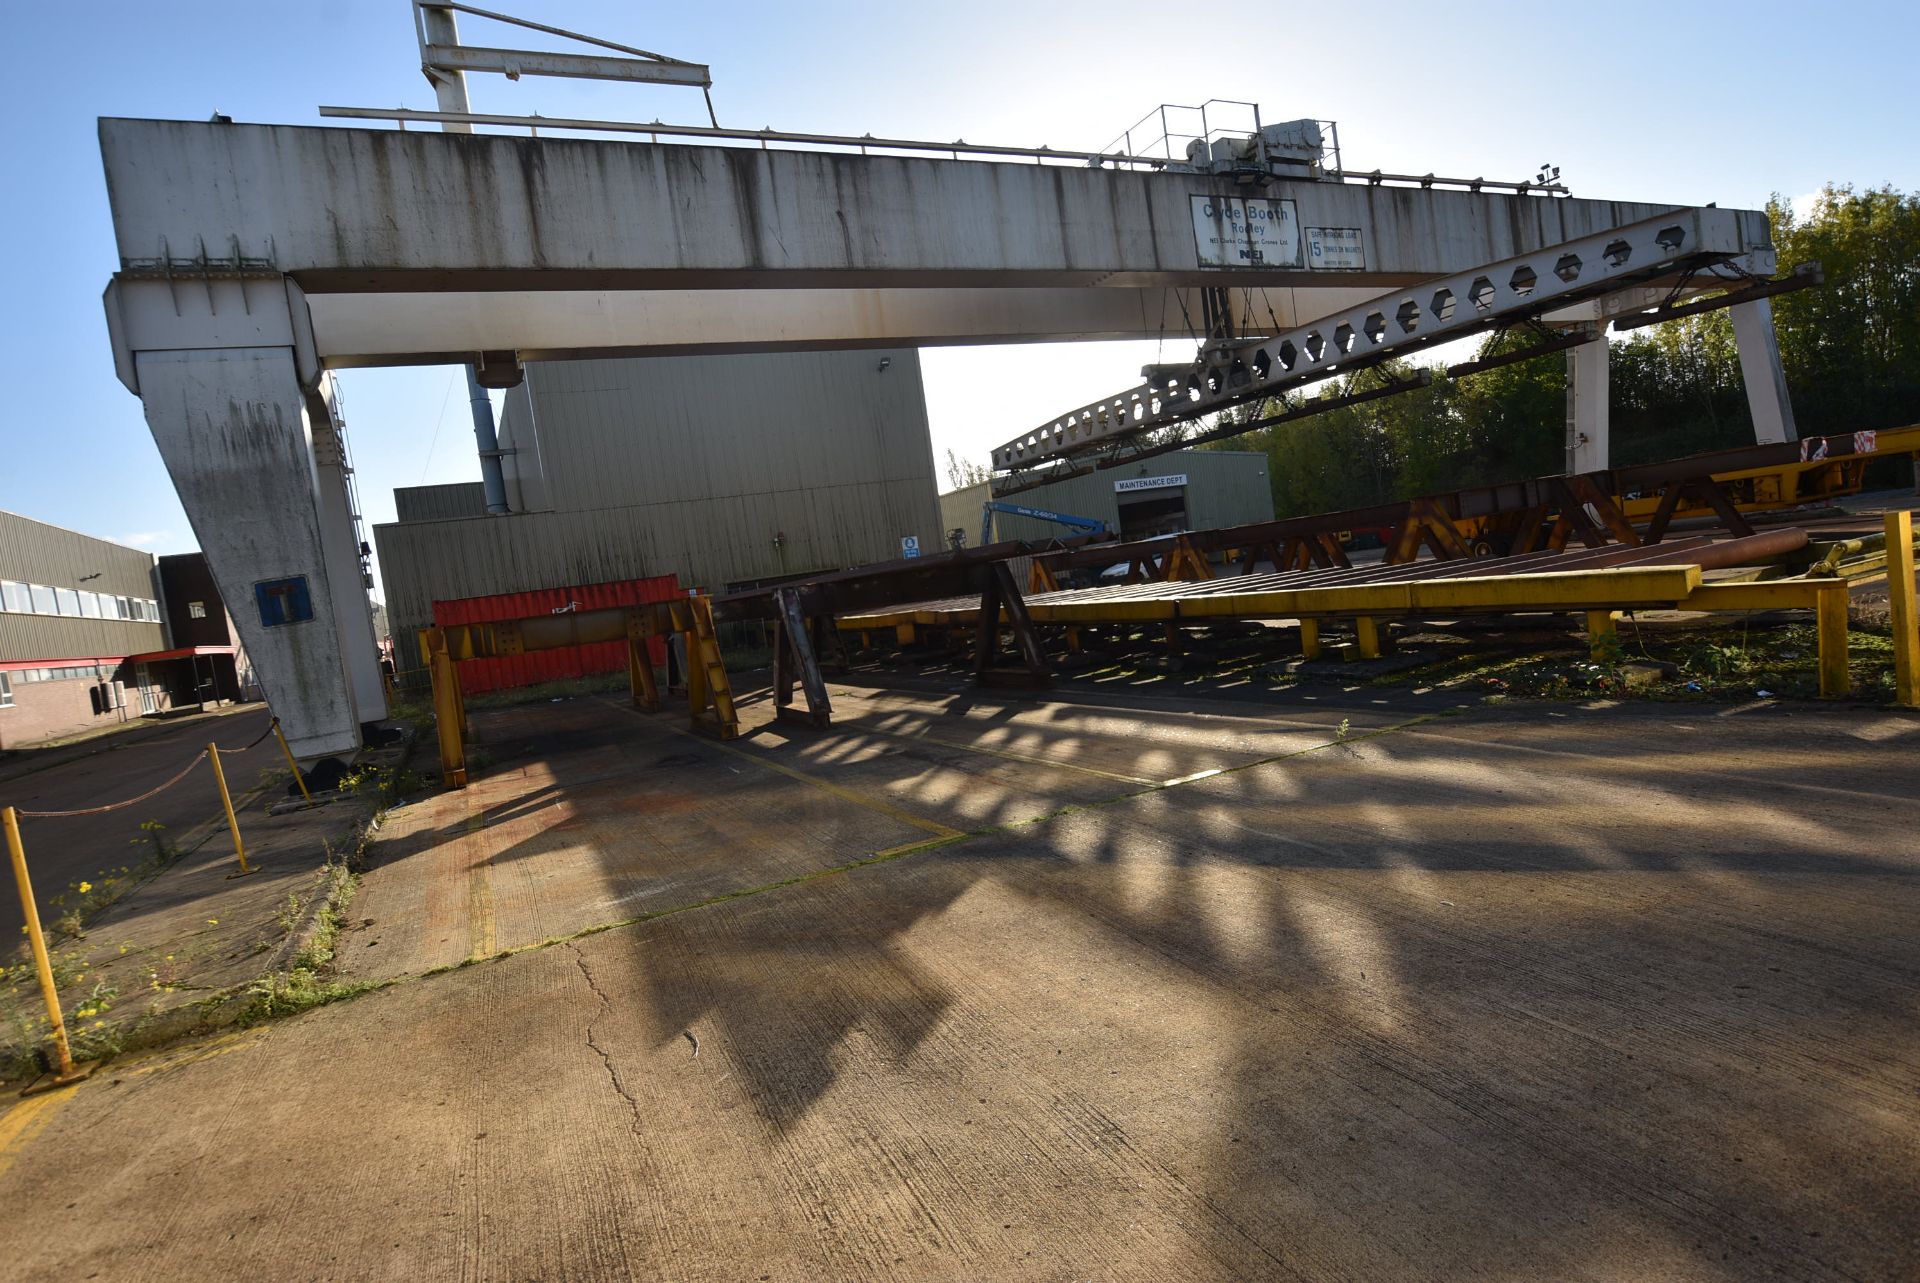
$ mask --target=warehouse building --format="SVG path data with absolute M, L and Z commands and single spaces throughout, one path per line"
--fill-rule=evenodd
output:
M 374 528 L 397 665 L 404 672 L 419 665 L 415 635 L 431 621 L 432 603 L 569 586 L 635 581 L 666 575 L 707 591 L 899 557 L 905 545 L 937 550 L 941 528 L 918 352 L 910 349 L 574 361 L 530 364 L 505 400 L 497 433 L 509 516 L 488 516 L 481 482 L 395 490 L 397 521 Z
M 151 553 L 0 511 L 0 750 L 24 747 L 137 718 L 244 697 L 253 680 L 201 554 L 155 558 Z
M 1188 530 L 1216 529 L 1273 520 L 1274 514 L 1267 455 L 1257 452 L 1192 449 L 1172 452 L 1139 463 L 1091 472 L 1009 496 L 1006 503 L 1104 521 L 1124 539 L 1141 539 Z M 940 495 L 942 522 L 949 544 L 955 531 L 961 532 L 966 547 L 979 547 L 983 526 L 983 506 L 992 499 L 989 483 L 984 481 Z M 994 540 L 1030 540 L 1070 536 L 1077 532 L 1049 522 L 1016 515 L 994 514 Z

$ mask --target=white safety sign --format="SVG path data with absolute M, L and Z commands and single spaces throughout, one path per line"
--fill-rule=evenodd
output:
M 1300 267 L 1302 254 L 1301 241 L 1293 201 L 1195 195 L 1189 198 L 1199 264 L 1208 267 Z
M 1305 229 L 1306 251 L 1306 267 L 1315 270 L 1365 269 L 1367 265 L 1362 238 L 1361 229 L 1352 227 L 1310 227 Z

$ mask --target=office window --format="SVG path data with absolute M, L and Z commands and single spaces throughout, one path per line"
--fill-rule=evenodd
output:
M 194 619 L 205 619 L 207 614 L 205 603 L 200 601 L 189 601 L 188 606 L 189 616 Z
M 101 617 L 100 601 L 99 595 L 91 591 L 81 590 L 79 594 L 79 602 L 81 613 L 84 617 L 97 619 Z
M 4 671 L 0 671 L 0 708 L 12 707 L 14 703 L 10 675 Z
M 79 594 L 77 590 L 68 588 L 56 587 L 55 592 L 57 613 L 63 616 L 79 617 L 80 613 Z
M 124 596 L 120 596 L 115 599 L 116 618 L 123 620 L 131 619 L 131 607 L 129 599 Z
M 0 609 L 14 613 L 29 613 L 33 610 L 31 596 L 27 583 L 14 581 L 0 581 Z
M 51 615 L 57 613 L 54 588 L 38 584 L 29 584 L 32 606 L 35 613 Z

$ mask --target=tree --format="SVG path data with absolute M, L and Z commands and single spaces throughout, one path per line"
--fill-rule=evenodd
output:
M 990 480 L 991 469 L 961 458 L 950 447 L 946 452 L 945 470 L 952 490 L 958 490 Z
M 1825 270 L 1826 285 L 1780 296 L 1775 309 L 1783 361 L 1803 436 L 1902 425 L 1920 418 L 1920 194 L 1904 194 L 1888 186 L 1857 192 L 1851 187 L 1828 184 L 1817 196 L 1805 221 L 1797 220 L 1790 205 L 1776 196 L 1768 207 L 1782 270 L 1818 260 Z

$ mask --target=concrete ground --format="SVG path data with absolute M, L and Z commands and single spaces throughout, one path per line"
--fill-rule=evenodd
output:
M 349 975 L 393 985 L 295 1019 L 111 1066 L 85 1085 L 15 1103 L 0 1121 L 0 1254 L 10 1278 L 1307 1279 L 1895 1279 L 1920 1275 L 1920 843 L 1920 718 L 1859 708 L 1647 706 L 1467 709 L 1333 692 L 1257 706 L 1144 695 L 1039 702 L 834 685 L 840 726 L 713 744 L 606 702 L 576 700 L 475 716 L 492 761 L 475 788 L 395 810 L 341 944 Z

